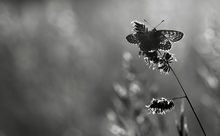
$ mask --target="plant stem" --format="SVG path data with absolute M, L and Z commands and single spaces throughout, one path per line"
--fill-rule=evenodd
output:
M 181 88 L 190 106 L 199 124 L 205 136 L 206 136 L 205 130 L 204 129 L 195 111 L 192 105 L 190 100 L 189 100 L 188 96 L 181 83 L 180 82 L 180 81 L 176 74 L 171 66 L 170 67 L 170 68 L 175 77 Z
M 185 98 L 187 97 L 185 96 L 179 96 L 181 97 L 176 97 L 170 98 L 168 99 L 175 100 Z

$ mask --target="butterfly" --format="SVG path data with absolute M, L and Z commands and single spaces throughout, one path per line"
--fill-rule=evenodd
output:
M 130 34 L 126 36 L 127 41 L 132 44 L 137 44 L 139 47 L 141 52 L 146 52 L 158 50 L 163 50 L 165 51 L 170 50 L 172 45 L 171 42 L 176 42 L 182 39 L 183 35 L 184 35 L 182 32 L 173 30 L 157 30 L 156 27 L 149 31 L 147 27 L 142 23 L 137 21 L 132 21 L 133 29 L 134 33 Z M 164 21 L 163 19 L 159 25 Z

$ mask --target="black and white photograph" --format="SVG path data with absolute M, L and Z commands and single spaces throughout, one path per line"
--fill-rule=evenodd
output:
M 0 0 L 0 136 L 220 136 L 220 12 L 220 0 L 92 0 Z

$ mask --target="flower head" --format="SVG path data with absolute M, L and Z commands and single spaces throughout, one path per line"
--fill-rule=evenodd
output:
M 150 68 L 152 65 L 154 70 L 156 67 L 161 72 L 167 74 L 168 74 L 171 69 L 171 68 L 170 64 L 174 61 L 176 61 L 176 59 L 173 54 L 166 52 L 161 52 L 158 50 L 154 50 L 156 51 L 151 51 L 145 52 L 147 51 L 143 51 L 141 52 L 140 50 L 139 55 L 145 56 L 144 57 L 144 59 L 148 66 L 149 64 Z
M 168 74 L 171 69 L 170 63 L 171 63 L 175 60 L 176 60 L 174 56 L 172 56 L 174 55 L 167 52 L 166 51 L 160 59 L 158 65 L 158 69 L 161 70 L 159 71 L 163 73 Z
M 144 58 L 144 59 L 147 64 L 148 65 L 153 66 L 153 68 L 154 70 L 157 66 L 160 59 L 157 51 L 151 51 L 147 52 L 140 52 L 139 54 L 145 57 Z
M 152 52 L 148 51 L 150 52 L 143 52 L 144 58 L 146 62 L 146 60 L 149 61 L 150 63 L 157 64 L 159 62 L 159 58 L 158 53 L 157 51 L 150 51 Z
M 146 105 L 145 107 L 153 114 L 160 114 L 162 115 L 169 111 L 172 111 L 170 110 L 174 109 L 174 104 L 173 100 L 169 100 L 165 98 L 155 99 L 153 98 L 150 104 L 151 105 Z

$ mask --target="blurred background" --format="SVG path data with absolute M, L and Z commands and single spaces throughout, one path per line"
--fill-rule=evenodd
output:
M 105 136 L 109 135 L 107 126 L 106 112 L 113 107 L 112 100 L 114 96 L 113 88 L 113 84 L 123 80 L 122 56 L 124 52 L 130 52 L 134 59 L 133 63 L 141 78 L 147 80 L 147 84 L 154 84 L 158 91 L 158 96 L 163 97 L 173 97 L 182 95 L 180 88 L 172 74 L 165 76 L 154 70 L 148 69 L 143 59 L 138 58 L 138 48 L 127 43 L 125 36 L 131 33 L 132 27 L 130 23 L 133 20 L 143 21 L 144 18 L 153 26 L 157 25 L 162 19 L 166 20 L 157 29 L 172 29 L 184 32 L 184 38 L 179 42 L 174 44 L 172 51 L 179 61 L 172 64 L 191 100 L 206 131 L 208 136 L 219 136 L 220 114 L 220 87 L 219 83 L 220 75 L 220 21 L 219 17 L 220 15 L 219 0 L 213 0 L 208 1 L 202 0 L 187 0 L 183 1 L 177 0 L 140 0 L 138 1 L 130 0 L 125 1 L 111 0 L 1 0 L 0 2 L 0 136 Z M 189 135 L 197 136 L 201 136 L 202 132 L 187 102 L 185 106 L 187 120 L 189 131 Z M 180 106 L 177 104 L 175 110 L 165 115 L 168 128 L 167 135 L 178 135 L 175 124 L 175 118 Z

